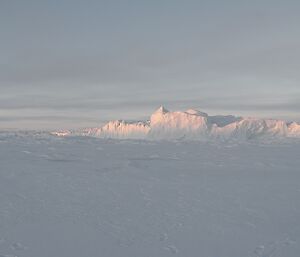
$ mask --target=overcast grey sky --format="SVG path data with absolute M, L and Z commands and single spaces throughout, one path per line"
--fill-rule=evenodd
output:
M 111 1 L 43 0 L 0 0 L 0 128 L 40 128 L 45 129 L 95 126 L 109 119 L 130 118 L 142 119 L 162 104 L 171 109 L 197 108 L 212 114 L 233 114 L 249 116 L 270 117 L 300 121 L 300 1 L 248 0 L 167 1 L 161 0 Z

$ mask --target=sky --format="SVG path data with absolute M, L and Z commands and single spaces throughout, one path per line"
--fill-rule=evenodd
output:
M 195 108 L 213 114 L 233 114 L 245 116 L 266 117 L 300 121 L 300 1 L 292 0 L 246 0 L 208 0 L 204 1 L 150 0 L 95 1 L 84 0 L 0 0 L 0 129 L 58 129 L 92 127 L 97 126 L 110 119 L 146 119 L 158 106 L 163 105 L 172 110 Z

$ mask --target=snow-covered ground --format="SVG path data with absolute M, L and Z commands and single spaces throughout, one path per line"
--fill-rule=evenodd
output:
M 196 257 L 298 257 L 300 252 L 300 139 L 288 139 L 271 143 L 247 142 L 241 143 L 225 142 L 181 142 L 118 140 L 102 139 L 86 137 L 55 137 L 45 133 L 0 133 L 0 256 L 11 257 L 164 257 L 173 256 Z

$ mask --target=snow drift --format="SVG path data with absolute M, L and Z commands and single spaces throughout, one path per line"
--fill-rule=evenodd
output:
M 190 109 L 186 111 L 180 111 L 170 112 L 162 106 L 151 115 L 150 120 L 144 121 L 129 122 L 122 120 L 111 121 L 102 127 L 86 129 L 78 134 L 85 136 L 93 136 L 103 138 L 132 139 L 167 140 L 175 140 L 179 139 L 188 140 L 198 140 L 227 139 L 248 140 L 262 138 L 273 138 L 300 137 L 300 125 L 295 122 L 289 124 L 282 120 L 251 118 L 238 117 L 231 115 L 226 115 L 210 116 L 206 113 L 202 112 L 198 110 Z M 55 135 L 62 136 L 73 135 L 74 132 L 64 132 L 54 132 Z

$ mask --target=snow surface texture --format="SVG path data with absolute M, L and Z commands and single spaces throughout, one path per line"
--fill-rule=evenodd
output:
M 280 120 L 249 118 L 236 117 L 231 115 L 225 116 L 208 116 L 208 114 L 192 109 L 183 112 L 181 111 L 171 112 L 161 107 L 152 114 L 149 121 L 140 122 L 112 121 L 100 128 L 87 129 L 82 132 L 73 133 L 68 131 L 54 132 L 53 134 L 60 136 L 65 136 L 79 134 L 79 135 L 94 136 L 102 138 L 135 139 L 162 140 L 217 140 L 238 140 L 263 139 L 293 137 L 300 137 L 300 125 L 294 122 L 290 124 L 284 121 Z
M 243 143 L 225 142 L 178 142 L 139 140 L 117 140 L 86 137 L 58 137 L 42 133 L 9 133 L 0 133 L 0 257 L 39 257 L 166 257 L 170 256 L 191 257 L 298 257 L 300 252 L 300 141 L 296 138 L 279 141 L 270 144 L 249 141 Z M 204 122 L 207 118 L 201 116 L 192 118 L 204 123 L 190 130 L 203 132 L 206 127 Z M 179 114 L 181 121 L 174 121 L 179 128 L 185 114 Z M 168 122 L 172 117 L 165 116 Z M 141 122 L 141 129 L 145 126 Z

